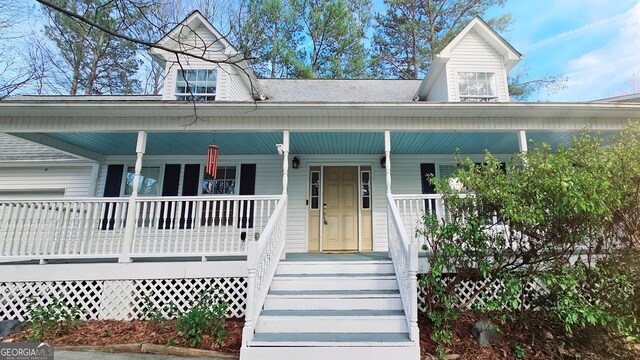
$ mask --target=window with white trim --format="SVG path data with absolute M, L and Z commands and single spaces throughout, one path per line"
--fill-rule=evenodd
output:
M 236 193 L 236 172 L 237 174 L 236 166 L 218 166 L 217 171 L 217 178 L 215 179 L 210 175 L 203 171 L 202 190 L 202 195 L 232 195 Z
M 177 69 L 176 87 L 175 92 L 176 100 L 193 101 L 214 101 L 216 96 L 216 86 L 217 70 L 213 69 L 203 70 L 187 70 Z
M 319 209 L 320 186 L 320 171 L 311 171 L 310 184 L 310 209 L 315 210 Z
M 362 209 L 371 209 L 371 182 L 370 184 L 371 179 L 371 175 L 370 171 L 361 171 L 361 187 Z
M 151 166 L 147 167 L 143 166 L 141 169 L 140 178 L 138 186 L 138 196 L 156 196 L 160 195 L 160 182 L 161 168 L 158 166 Z M 125 177 L 124 195 L 132 195 L 134 176 L 135 178 L 135 167 L 127 167 L 127 171 Z
M 497 101 L 497 96 L 495 88 L 495 74 L 491 72 L 458 72 L 458 91 L 461 102 L 492 102 Z

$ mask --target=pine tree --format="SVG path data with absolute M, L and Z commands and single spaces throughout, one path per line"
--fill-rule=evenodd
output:
M 373 38 L 373 50 L 372 63 L 373 73 L 380 76 L 410 79 L 417 79 L 424 76 L 434 56 L 475 16 L 482 16 L 491 8 L 500 7 L 504 5 L 505 0 L 385 0 L 385 14 L 376 16 L 377 30 Z M 511 22 L 510 14 L 489 20 L 490 25 L 499 31 L 504 30 Z
M 61 62 L 57 66 L 64 79 L 63 83 L 71 96 L 82 92 L 86 95 L 99 94 L 128 94 L 135 93 L 139 87 L 139 81 L 135 78 L 139 65 L 139 61 L 136 55 L 137 49 L 135 45 L 114 37 L 108 34 L 58 12 L 52 11 L 44 7 L 50 21 L 45 27 L 45 34 L 57 48 Z M 130 24 L 126 24 L 123 18 L 114 17 L 116 2 L 105 0 L 58 0 L 57 3 L 74 12 L 84 14 L 93 21 L 104 26 L 121 31 L 126 31 Z
M 303 51 L 306 68 L 299 75 L 303 77 L 338 78 L 359 78 L 366 75 L 366 62 L 367 52 L 364 45 L 367 29 L 370 23 L 372 10 L 371 3 L 365 0 L 292 0 L 292 6 L 301 24 L 303 37 L 310 43 Z

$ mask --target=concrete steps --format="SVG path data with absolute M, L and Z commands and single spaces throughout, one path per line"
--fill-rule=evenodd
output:
M 284 261 L 280 263 L 265 302 L 263 310 L 257 320 L 254 338 L 241 352 L 241 359 L 285 359 L 302 357 L 306 360 L 323 359 L 339 360 L 344 359 L 419 359 L 419 344 L 410 341 L 407 324 L 392 263 L 386 259 L 349 261 Z

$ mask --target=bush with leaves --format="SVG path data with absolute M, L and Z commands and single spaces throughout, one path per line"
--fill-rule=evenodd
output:
M 455 319 L 458 309 L 473 305 L 484 311 L 501 310 L 514 315 L 524 312 L 525 304 L 545 309 L 564 323 L 567 331 L 588 326 L 596 326 L 623 334 L 636 336 L 640 331 L 638 324 L 638 264 L 630 261 L 638 253 L 640 221 L 640 126 L 630 123 L 623 133 L 609 144 L 604 145 L 601 138 L 585 132 L 573 139 L 571 146 L 560 146 L 554 150 L 543 144 L 532 146 L 532 150 L 513 157 L 504 171 L 499 159 L 487 152 L 482 164 L 458 157 L 458 166 L 452 179 L 431 179 L 437 190 L 442 195 L 447 212 L 445 221 L 425 214 L 423 227 L 416 232 L 427 239 L 425 249 L 431 253 L 430 270 L 421 280 L 427 294 L 427 314 L 434 324 L 433 339 L 443 344 L 451 340 L 450 320 Z M 463 280 L 484 280 L 485 287 L 478 287 L 463 305 L 453 290 Z M 476 301 L 497 282 L 501 289 L 492 300 Z M 525 291 L 525 284 L 541 284 L 545 291 Z
M 64 334 L 71 328 L 79 323 L 83 312 L 77 306 L 69 306 L 64 299 L 60 299 L 54 297 L 46 304 L 41 304 L 37 302 L 35 298 L 31 298 L 28 304 L 26 313 L 28 332 L 28 341 L 39 342 L 47 339 L 51 339 Z
M 227 334 L 226 326 L 226 312 L 228 307 L 228 303 L 220 299 L 218 293 L 214 291 L 205 291 L 198 294 L 198 297 L 191 309 L 184 313 L 177 314 L 175 325 L 179 335 L 186 339 L 193 346 L 198 346 L 202 341 L 204 334 L 210 335 L 215 346 L 218 347 L 222 344 L 222 341 Z

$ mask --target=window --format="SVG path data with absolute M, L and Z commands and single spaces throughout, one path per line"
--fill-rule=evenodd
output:
M 319 200 L 320 178 L 320 171 L 311 171 L 310 198 L 310 209 L 319 209 Z
M 202 190 L 202 195 L 231 195 L 235 194 L 236 184 L 236 166 L 218 166 L 217 171 L 217 179 L 213 179 L 210 175 L 203 171 Z
M 176 93 L 176 100 L 194 101 L 214 101 L 216 94 L 216 76 L 217 72 L 215 69 L 205 70 L 184 70 L 178 69 L 177 74 L 175 95 Z
M 160 166 L 154 166 L 152 167 L 142 167 L 138 189 L 138 196 L 150 196 L 159 195 Z M 130 195 L 132 194 L 135 171 L 135 167 L 127 167 L 127 171 L 125 179 L 125 195 Z
M 361 189 L 362 205 L 362 209 L 371 209 L 370 178 L 370 171 L 361 171 Z
M 460 101 L 463 102 L 493 102 L 498 100 L 495 92 L 494 79 L 494 73 L 486 72 L 458 72 L 458 85 Z

